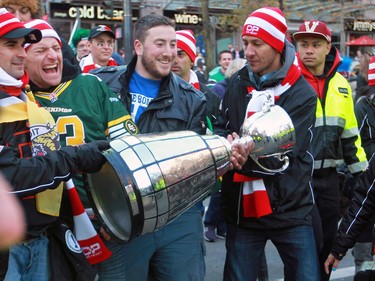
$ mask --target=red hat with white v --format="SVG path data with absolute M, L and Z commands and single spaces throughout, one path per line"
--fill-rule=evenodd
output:
M 293 36 L 296 41 L 298 41 L 302 38 L 307 37 L 312 37 L 321 38 L 325 39 L 328 43 L 331 43 L 331 32 L 325 23 L 320 21 L 314 20 L 308 20 L 310 21 L 306 21 L 300 25 L 298 32 L 294 33 Z

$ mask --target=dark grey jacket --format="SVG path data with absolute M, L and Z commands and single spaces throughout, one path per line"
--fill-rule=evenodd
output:
M 336 258 L 341 259 L 346 254 L 347 250 L 354 246 L 358 237 L 369 224 L 373 223 L 373 219 L 375 211 L 375 160 L 373 156 L 370 161 L 367 170 L 357 177 L 356 176 L 357 184 L 353 197 L 347 210 L 341 221 L 337 234 L 335 242 L 332 248 L 331 252 Z
M 141 133 L 151 133 L 172 131 L 191 130 L 201 134 L 205 134 L 206 99 L 202 93 L 176 75 L 172 73 L 162 80 L 160 90 L 158 96 L 151 101 L 145 111 L 140 117 L 137 125 Z M 89 72 L 96 75 L 104 81 L 119 97 L 129 112 L 131 111 L 131 95 L 128 88 L 131 76 L 135 68 L 137 57 L 133 57 L 128 66 L 114 67 L 102 67 Z
M 301 75 L 295 83 L 274 102 L 281 107 L 289 114 L 295 128 L 296 136 L 296 144 L 288 155 L 290 162 L 289 168 L 285 171 L 280 173 L 271 173 L 263 171 L 253 160 L 249 159 L 243 168 L 239 173 L 252 177 L 263 178 L 273 213 L 260 218 L 245 218 L 243 214 L 242 199 L 243 183 L 233 181 L 234 172 L 230 171 L 223 176 L 222 191 L 225 217 L 231 223 L 247 228 L 269 229 L 311 224 L 311 210 L 313 206 L 313 198 L 311 182 L 313 163 L 313 157 L 309 151 L 315 119 L 316 101 L 316 95 L 313 89 Z M 233 132 L 240 132 L 250 98 L 247 87 L 249 86 L 256 88 L 249 78 L 249 72 L 246 66 L 231 77 L 223 101 L 224 123 L 221 127 Z M 281 69 L 270 75 L 259 90 L 275 87 L 283 80 L 295 58 L 295 48 L 287 42 L 283 54 L 284 63 Z M 265 159 L 262 163 L 267 167 L 276 168 L 275 161 Z

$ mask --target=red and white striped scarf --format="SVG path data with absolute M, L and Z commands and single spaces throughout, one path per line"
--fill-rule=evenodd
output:
M 234 173 L 234 182 L 243 182 L 243 205 L 244 217 L 254 217 L 258 218 L 272 213 L 272 211 L 268 195 L 263 179 L 259 178 L 254 178 Z M 273 88 L 268 88 L 264 91 L 257 91 L 252 87 L 248 87 L 248 91 L 252 97 L 249 102 L 247 107 L 245 119 L 249 118 L 253 114 L 261 110 L 263 105 L 267 101 L 267 97 L 270 93 L 274 97 L 271 103 L 274 104 L 282 94 L 286 92 L 297 80 L 301 76 L 301 71 L 298 65 L 297 59 L 295 59 L 286 76 L 280 84 Z
M 29 83 L 29 77 L 27 72 L 25 71 L 23 76 L 19 79 L 15 79 L 15 78 L 11 76 L 1 68 L 0 69 L 0 90 L 1 90 L 12 96 L 20 96 L 21 93 L 23 88 Z
M 88 73 L 93 69 L 100 68 L 101 66 L 97 64 L 94 63 L 93 59 L 92 54 L 89 54 L 89 55 L 82 59 L 80 65 L 81 68 L 83 73 Z M 117 66 L 117 65 L 116 61 L 112 58 L 110 58 L 107 64 L 107 66 Z
M 193 70 L 190 70 L 190 76 L 189 83 L 193 85 L 195 89 L 196 88 L 198 90 L 200 90 L 200 86 L 198 78 L 196 74 Z

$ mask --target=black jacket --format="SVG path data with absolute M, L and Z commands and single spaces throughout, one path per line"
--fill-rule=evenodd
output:
M 37 157 L 29 159 L 32 155 L 31 149 L 30 132 L 25 120 L 10 122 L 0 124 L 0 170 L 15 190 L 14 191 L 18 196 L 25 213 L 26 218 L 28 235 L 36 235 L 45 230 L 48 224 L 56 220 L 57 218 L 36 212 L 36 203 L 34 195 L 49 188 L 57 187 L 60 182 L 71 177 L 70 171 L 73 165 L 64 157 L 64 152 L 60 152 L 52 154 L 47 157 Z M 4 92 L 0 92 L 0 100 L 5 100 L 9 95 Z
M 206 116 L 207 116 L 206 120 L 208 123 L 207 118 L 208 118 L 210 123 L 214 126 L 208 129 L 213 130 L 214 129 L 212 128 L 218 125 L 215 125 L 218 123 L 218 119 L 217 119 L 220 114 L 220 109 L 219 111 L 221 101 L 220 97 L 204 84 L 200 82 L 200 91 L 202 92 L 206 99 L 207 103 L 206 112 Z M 211 125 L 206 125 L 210 127 Z
M 332 248 L 331 252 L 336 258 L 341 259 L 346 254 L 347 250 L 353 247 L 356 242 L 356 238 L 362 233 L 364 229 L 368 227 L 369 223 L 373 223 L 373 219 L 375 211 L 375 160 L 373 155 L 365 172 L 357 177 L 357 187 L 354 192 L 354 195 L 346 212 L 341 221 L 334 244 Z
M 368 97 L 363 96 L 359 98 L 355 105 L 355 112 L 358 123 L 359 132 L 361 137 L 362 145 L 365 151 L 368 161 L 372 155 L 375 151 L 375 95 L 373 94 Z
M 222 188 L 222 195 L 224 206 L 224 214 L 229 223 L 248 228 L 265 228 L 269 229 L 311 224 L 311 217 L 310 213 L 313 205 L 313 196 L 311 186 L 311 179 L 313 164 L 313 158 L 309 151 L 313 128 L 315 120 L 316 100 L 315 92 L 301 75 L 296 82 L 284 93 L 280 97 L 275 103 L 283 108 L 289 115 L 295 128 L 296 136 L 296 144 L 288 155 L 290 160 L 290 167 L 285 171 L 277 174 L 265 172 L 250 158 L 239 173 L 249 176 L 263 179 L 270 201 L 273 213 L 260 218 L 243 218 L 242 199 L 243 184 L 233 182 L 234 171 L 227 172 L 223 177 Z M 240 132 L 250 98 L 247 89 L 247 85 L 256 88 L 249 79 L 249 72 L 246 66 L 231 77 L 224 97 L 222 110 L 225 114 L 221 128 L 225 128 L 230 132 Z M 263 90 L 277 86 L 283 80 L 295 58 L 295 49 L 290 43 L 286 43 L 283 54 L 284 63 L 281 69 L 271 75 L 263 84 L 262 88 L 257 90 Z M 264 160 L 263 165 L 275 168 L 273 160 Z
M 97 143 L 87 144 L 80 147 L 74 147 L 70 146 L 62 148 L 58 151 L 51 151 L 47 155 L 32 157 L 30 133 L 26 120 L 7 122 L 0 123 L 0 171 L 10 183 L 13 188 L 13 193 L 19 197 L 22 206 L 25 211 L 28 235 L 37 235 L 46 229 L 49 224 L 57 219 L 54 217 L 39 213 L 36 209 L 36 203 L 34 195 L 45 190 L 57 187 L 61 182 L 69 180 L 72 176 L 72 173 L 84 170 L 88 172 L 98 170 L 105 161 L 99 150 Z M 0 100 L 4 101 L 10 96 L 6 93 L 0 91 Z M 106 140 L 102 144 L 107 145 Z
M 145 111 L 140 117 L 137 125 L 141 133 L 150 133 L 174 131 L 189 130 L 194 131 L 200 134 L 205 134 L 205 124 L 206 102 L 204 95 L 199 91 L 176 75 L 172 73 L 162 80 L 158 96 L 151 101 Z M 114 92 L 118 94 L 121 100 L 129 112 L 131 111 L 131 96 L 128 87 L 131 76 L 134 71 L 137 59 L 135 55 L 127 67 L 104 67 L 93 70 L 90 73 L 94 74 L 101 78 Z

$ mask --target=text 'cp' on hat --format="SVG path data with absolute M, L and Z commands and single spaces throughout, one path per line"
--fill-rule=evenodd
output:
M 0 38 L 15 39 L 25 37 L 25 43 L 36 43 L 40 41 L 42 37 L 40 30 L 25 27 L 24 24 L 19 21 L 14 15 L 9 12 L 4 8 L 0 8 Z
M 275 49 L 281 54 L 285 44 L 285 35 L 288 28 L 286 24 L 285 18 L 282 12 L 279 8 L 271 7 L 264 7 L 255 11 L 249 15 L 245 22 L 243 27 L 242 36 L 253 36 L 258 38 L 262 40 L 269 45 Z
M 312 37 L 321 38 L 325 39 L 328 43 L 331 43 L 331 32 L 325 23 L 320 21 L 314 20 L 308 20 L 310 21 L 306 21 L 299 26 L 299 28 L 298 32 L 294 33 L 293 36 L 296 41 L 299 41 L 301 38 L 306 37 Z
M 191 30 L 178 30 L 180 31 L 176 31 L 177 47 L 179 49 L 183 50 L 188 55 L 192 62 L 194 62 L 196 57 L 196 40 Z
M 111 37 L 115 39 L 116 37 L 112 30 L 107 26 L 105 25 L 99 25 L 90 30 L 89 40 L 90 39 L 94 38 L 103 33 L 108 33 Z

